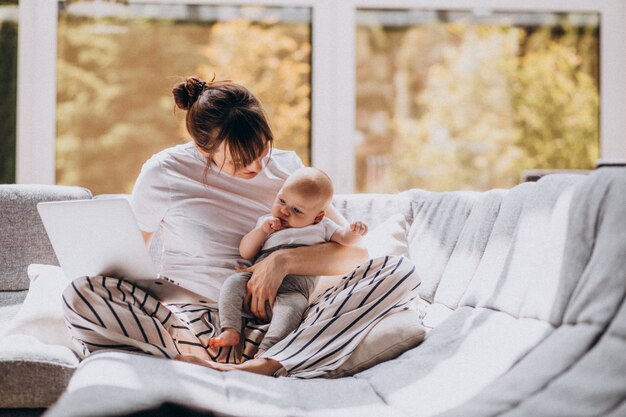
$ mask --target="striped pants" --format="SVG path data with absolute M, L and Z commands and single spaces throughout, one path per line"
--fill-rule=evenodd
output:
M 164 304 L 129 282 L 116 278 L 98 276 L 77 278 L 64 292 L 63 298 L 66 323 L 74 340 L 80 347 L 85 356 L 100 349 L 117 349 L 141 352 L 162 357 L 173 358 L 180 354 L 227 363 L 239 363 L 253 357 L 269 325 L 245 319 L 241 346 L 225 348 L 208 348 L 208 340 L 219 333 L 219 316 L 216 308 L 193 304 Z M 410 260 L 405 258 L 388 256 L 369 260 L 344 277 L 316 299 L 305 313 L 302 323 L 290 334 L 259 356 L 274 359 L 283 365 L 287 375 L 302 378 L 320 377 L 342 365 L 373 326 L 387 314 L 406 309 L 415 298 L 420 281 Z

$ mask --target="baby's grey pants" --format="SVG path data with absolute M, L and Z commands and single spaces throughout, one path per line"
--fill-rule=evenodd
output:
M 309 297 L 316 285 L 318 276 L 287 275 L 278 289 L 277 295 L 271 315 L 271 323 L 258 349 L 267 350 L 272 346 L 298 327 L 309 304 Z M 225 282 L 220 290 L 219 309 L 220 325 L 222 330 L 229 327 L 237 330 L 242 334 L 243 316 L 252 317 L 243 312 L 243 305 L 246 292 L 246 285 L 252 273 L 237 273 L 230 276 Z

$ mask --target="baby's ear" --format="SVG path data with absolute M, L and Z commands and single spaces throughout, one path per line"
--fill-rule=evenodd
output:
M 321 211 L 315 218 L 314 220 L 314 224 L 316 224 L 322 221 L 325 216 L 325 211 Z

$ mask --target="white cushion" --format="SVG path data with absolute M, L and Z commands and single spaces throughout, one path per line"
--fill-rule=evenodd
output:
M 381 363 L 395 358 L 406 351 L 419 345 L 425 338 L 426 330 L 421 324 L 420 316 L 417 311 L 409 309 L 394 313 L 385 317 L 372 328 L 350 356 L 347 361 L 338 368 L 325 376 L 329 378 L 336 378 L 353 375 Z
M 25 335 L 30 336 L 45 344 L 65 346 L 78 354 L 78 348 L 74 345 L 64 320 L 62 304 L 62 293 L 70 282 L 60 267 L 51 265 L 30 264 L 27 271 L 30 282 L 29 291 L 21 308 L 9 325 L 6 335 Z
M 403 214 L 394 214 L 370 232 L 363 238 L 362 243 L 368 250 L 370 259 L 388 255 L 403 256 L 408 257 L 409 253 L 407 235 L 407 223 Z

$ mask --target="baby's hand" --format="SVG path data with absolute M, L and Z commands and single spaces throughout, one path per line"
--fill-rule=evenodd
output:
M 350 232 L 357 235 L 364 236 L 368 233 L 368 228 L 366 224 L 360 221 L 356 221 L 356 222 L 350 224 Z
M 264 221 L 262 227 L 263 231 L 268 234 L 275 232 L 282 229 L 283 228 L 281 222 L 278 218 L 273 217 Z

